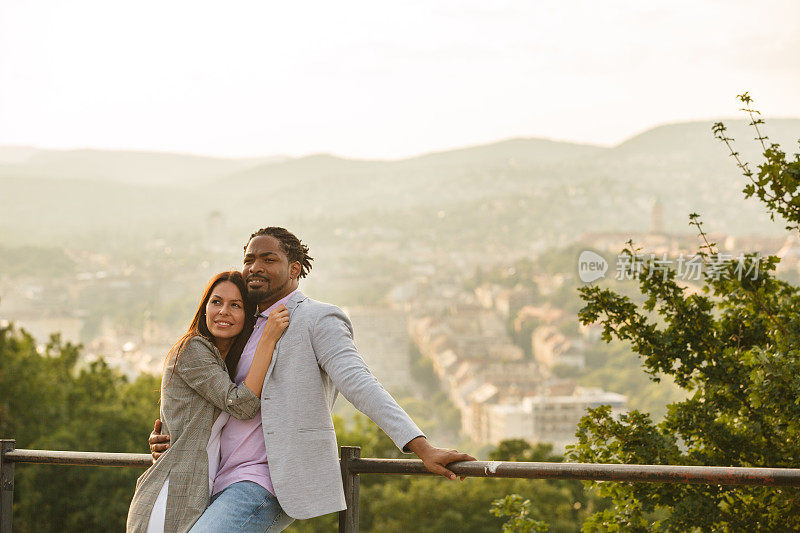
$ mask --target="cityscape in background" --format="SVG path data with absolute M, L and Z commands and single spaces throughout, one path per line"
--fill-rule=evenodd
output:
M 509 142 L 423 157 L 389 171 L 391 178 L 381 181 L 386 169 L 363 169 L 364 162 L 341 160 L 342 168 L 326 171 L 307 193 L 314 196 L 332 188 L 347 202 L 348 187 L 356 197 L 371 185 L 377 195 L 396 194 L 401 200 L 378 211 L 353 205 L 338 217 L 316 213 L 287 219 L 286 212 L 255 214 L 244 199 L 242 214 L 231 208 L 210 209 L 163 228 L 140 227 L 137 212 L 121 213 L 127 229 L 108 227 L 108 214 L 82 212 L 83 226 L 42 235 L 29 213 L 1 221 L 6 228 L 28 223 L 32 238 L 26 243 L 24 227 L 15 228 L 13 241 L 2 243 L 6 262 L 0 274 L 0 321 L 18 323 L 44 345 L 51 334 L 81 345 L 87 363 L 101 358 L 131 378 L 141 373 L 159 374 L 166 353 L 188 325 L 205 282 L 219 270 L 237 268 L 249 232 L 266 225 L 286 225 L 310 244 L 315 267 L 300 287 L 308 296 L 341 305 L 354 323 L 356 345 L 377 377 L 431 435 L 478 447 L 516 438 L 552 444 L 558 453 L 574 442 L 577 423 L 587 408 L 608 404 L 616 414 L 634 408 L 659 413 L 679 393 L 670 383 L 651 384 L 627 346 L 602 342 L 600 326 L 578 323 L 578 255 L 588 249 L 605 258 L 610 266 L 602 282 L 633 295 L 636 281 L 614 279 L 615 258 L 629 239 L 646 252 L 670 258 L 694 254 L 702 243 L 686 222 L 688 210 L 717 205 L 718 195 L 731 199 L 733 210 L 714 211 L 722 219 L 708 220 L 710 235 L 721 251 L 731 255 L 756 251 L 781 257 L 779 275 L 797 280 L 800 240 L 778 232 L 747 232 L 765 227 L 742 219 L 762 220 L 756 212 L 742 213 L 735 199 L 741 186 L 721 151 L 705 154 L 708 161 L 721 161 L 701 168 L 708 180 L 681 196 L 667 194 L 670 179 L 693 180 L 679 164 L 674 165 L 676 174 L 625 188 L 624 182 L 655 163 L 633 148 L 647 144 L 648 133 L 624 146 L 621 160 L 579 145 L 579 158 L 559 146 L 532 155 L 541 146 Z M 675 127 L 664 144 L 677 160 L 696 158 L 695 129 Z M 0 179 L 14 186 L 14 177 L 34 170 L 54 154 L 34 155 L 0 166 Z M 420 186 L 402 187 L 420 176 L 436 176 L 439 197 L 421 194 L 419 203 L 402 200 Z M 276 159 L 260 169 L 264 190 L 269 193 L 272 177 L 288 162 Z M 83 166 L 97 186 L 118 187 L 120 180 L 98 178 L 109 169 L 99 162 L 96 170 Z M 468 184 L 454 192 L 443 191 L 459 178 Z M 47 179 L 52 183 L 69 184 L 75 174 Z M 305 195 L 300 190 L 287 206 L 301 205 Z M 587 216 L 609 215 L 593 224 L 580 223 Z M 308 158 L 290 163 L 296 167 L 320 163 Z M 563 223 L 570 212 L 579 220 Z M 574 175 L 557 166 L 560 159 Z M 687 281 L 688 291 L 700 286 Z
M 311 455 L 339 449 L 346 510 L 292 522 L 287 533 L 361 530 L 366 533 L 540 531 L 800 531 L 800 386 L 800 101 L 795 94 L 800 83 L 800 2 L 403 2 L 160 2 L 25 2 L 0 2 L 0 464 L 0 530 L 43 533 L 119 531 L 138 510 L 154 465 L 169 466 L 185 443 L 160 398 L 166 357 L 191 324 L 210 278 L 241 268 L 249 236 L 266 227 L 286 227 L 310 249 L 299 287 L 306 297 L 337 306 L 350 318 L 356 348 L 371 371 L 430 442 L 401 446 L 341 394 L 331 407 L 330 424 L 302 424 L 302 401 L 262 422 L 310 461 L 283 461 L 271 436 L 265 441 L 273 492 L 246 521 L 312 515 L 313 501 L 286 484 L 286 472 L 306 480 L 337 473 Z M 177 514 L 196 518 L 207 478 L 202 452 L 194 461 L 191 502 Z M 169 461 L 150 462 L 148 443 L 157 432 L 171 434 Z M 247 502 L 237 495 L 228 530 Z M 171 482 L 166 525 L 174 498 Z

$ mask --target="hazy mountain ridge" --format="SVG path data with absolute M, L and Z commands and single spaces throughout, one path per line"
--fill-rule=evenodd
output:
M 41 150 L 36 148 L 23 146 L 0 146 L 0 165 L 22 163 Z
M 0 147 L 0 177 L 36 177 L 52 179 L 76 179 L 115 182 L 144 185 L 187 186 L 201 180 L 227 175 L 244 169 L 283 160 L 283 156 L 241 159 L 229 159 L 162 152 L 79 149 L 75 150 L 53 150 L 19 147 Z
M 12 232 L 15 240 L 92 228 L 159 231 L 203 231 L 199 224 L 212 210 L 220 211 L 232 227 L 251 227 L 279 220 L 326 220 L 327 227 L 339 220 L 359 226 L 359 217 L 369 212 L 371 225 L 386 225 L 412 232 L 416 222 L 426 231 L 441 227 L 444 241 L 457 242 L 470 224 L 480 226 L 480 233 L 503 232 L 521 239 L 552 238 L 559 241 L 592 229 L 639 231 L 647 229 L 651 202 L 658 197 L 664 206 L 665 229 L 686 231 L 686 214 L 696 210 L 722 230 L 734 233 L 775 232 L 781 227 L 768 221 L 757 201 L 744 201 L 741 192 L 744 182 L 727 151 L 711 134 L 711 120 L 658 126 L 611 148 L 523 138 L 397 160 L 354 160 L 323 154 L 264 162 L 136 152 L 103 152 L 88 150 L 52 153 L 42 149 L 31 153 L 26 163 L 0 165 L 0 185 L 5 193 L 0 200 L 0 232 Z M 764 131 L 791 153 L 800 134 L 800 119 L 768 119 Z M 731 135 L 737 139 L 737 148 L 757 162 L 758 144 L 742 121 L 728 121 Z M 42 178 L 48 168 L 58 167 L 57 177 Z M 20 157 L 20 152 L 6 149 L 6 155 Z M 454 224 L 440 222 L 443 212 Z
M 575 162 L 595 157 L 607 160 L 632 156 L 664 157 L 678 153 L 686 157 L 716 158 L 718 142 L 711 134 L 712 121 L 693 121 L 656 126 L 632 137 L 613 147 L 522 137 L 448 150 L 438 151 L 395 160 L 345 158 L 329 154 L 313 154 L 301 157 L 269 156 L 258 158 L 224 158 L 165 152 L 84 149 L 58 150 L 19 146 L 0 146 L 0 167 L 3 176 L 18 174 L 52 178 L 96 179 L 143 184 L 170 184 L 218 177 L 233 181 L 244 180 L 263 174 L 283 176 L 295 173 L 301 174 L 376 171 L 389 168 L 433 167 L 459 165 L 475 165 L 489 167 L 505 164 L 543 166 L 553 163 Z M 800 119 L 767 119 L 761 131 L 789 152 L 796 150 L 800 127 Z M 755 132 L 742 120 L 725 120 L 731 137 L 736 138 L 739 151 L 748 156 L 759 156 L 757 145 L 751 142 Z
M 301 201 L 307 213 L 317 215 L 335 213 L 346 215 L 373 208 L 385 211 L 414 208 L 421 206 L 444 207 L 505 193 L 522 191 L 551 184 L 558 179 L 556 169 L 561 166 L 567 167 L 605 150 L 598 147 L 538 139 L 511 139 L 496 143 L 444 152 L 438 152 L 396 161 L 374 160 L 350 160 L 327 155 L 316 155 L 252 168 L 223 179 L 225 185 L 234 185 L 243 201 L 254 188 L 265 187 L 271 194 L 296 196 L 297 191 L 302 191 Z
M 612 148 L 611 153 L 615 154 L 641 152 L 656 154 L 676 152 L 695 155 L 711 154 L 706 150 L 719 143 L 712 134 L 712 126 L 716 121 L 709 120 L 667 124 L 654 127 L 634 136 Z M 760 131 L 769 138 L 769 142 L 777 142 L 787 151 L 797 151 L 797 143 L 800 136 L 800 119 L 784 118 L 766 118 L 765 124 L 759 125 Z M 743 153 L 759 155 L 754 129 L 748 125 L 748 121 L 739 119 L 722 119 L 727 129 L 727 136 L 732 138 Z

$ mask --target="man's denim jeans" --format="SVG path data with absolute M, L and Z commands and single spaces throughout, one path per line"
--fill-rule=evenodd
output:
M 212 502 L 192 528 L 190 533 L 217 533 L 221 532 L 264 533 L 271 533 L 280 532 L 293 522 L 293 519 L 284 513 L 275 496 L 258 484 L 248 481 L 242 481 L 231 485 L 213 497 Z

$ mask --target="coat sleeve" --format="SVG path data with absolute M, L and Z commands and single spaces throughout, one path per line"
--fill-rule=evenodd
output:
M 326 372 L 342 395 L 383 430 L 402 451 L 407 452 L 405 447 L 411 440 L 424 434 L 379 382 L 370 371 L 354 345 L 351 322 L 342 310 L 334 306 L 326 306 L 325 310 L 314 320 L 311 332 L 312 347 L 320 367 Z
M 228 374 L 220 364 L 217 356 L 210 345 L 205 341 L 196 337 L 189 340 L 175 363 L 175 372 L 194 390 L 214 406 L 238 419 L 251 419 L 258 413 L 260 406 L 260 400 L 252 391 L 243 384 L 238 386 L 232 382 Z

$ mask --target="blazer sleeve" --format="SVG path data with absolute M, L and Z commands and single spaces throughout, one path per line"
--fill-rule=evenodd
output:
M 408 452 L 405 447 L 411 440 L 424 434 L 379 382 L 370 371 L 354 345 L 351 322 L 342 310 L 334 306 L 329 306 L 314 320 L 311 335 L 312 346 L 319 365 L 328 375 L 336 387 L 347 400 L 379 426 L 392 440 L 399 449 Z
M 243 384 L 238 386 L 232 382 L 228 374 L 220 364 L 219 359 L 208 342 L 196 337 L 189 340 L 175 363 L 175 372 L 194 390 L 214 406 L 238 419 L 251 419 L 258 413 L 260 406 L 260 400 L 252 391 Z

